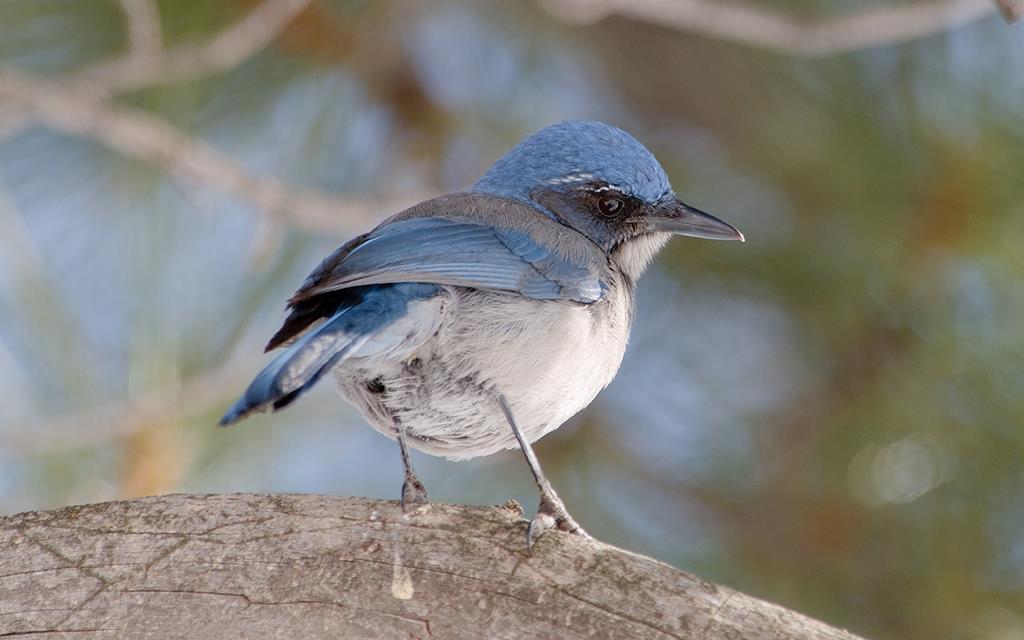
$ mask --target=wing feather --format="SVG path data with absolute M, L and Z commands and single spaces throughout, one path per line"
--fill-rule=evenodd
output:
M 354 239 L 331 254 L 313 271 L 289 302 L 292 312 L 281 331 L 271 341 L 270 347 L 286 342 L 331 310 L 334 297 L 343 302 L 360 287 L 411 282 L 458 286 L 516 293 L 537 300 L 563 300 L 589 304 L 603 298 L 608 264 L 598 249 L 583 237 L 528 206 L 503 198 L 473 194 L 454 194 L 426 202 L 388 220 L 369 233 Z
M 359 286 L 406 282 L 422 282 L 515 292 L 534 299 L 559 299 L 587 303 L 597 302 L 603 295 L 603 270 L 596 260 L 580 261 L 568 251 L 559 251 L 555 242 L 542 242 L 535 233 L 495 225 L 485 218 L 479 221 L 447 217 L 444 211 L 437 211 L 437 216 L 397 217 L 384 223 L 373 231 L 343 246 L 330 256 L 311 274 L 292 300 L 292 304 L 326 293 Z M 549 234 L 576 234 L 554 222 L 545 220 Z M 524 205 L 518 205 L 530 215 L 543 216 Z M 480 202 L 475 202 L 475 214 L 479 215 Z

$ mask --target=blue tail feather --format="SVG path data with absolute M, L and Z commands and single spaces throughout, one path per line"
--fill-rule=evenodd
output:
M 227 426 L 255 412 L 271 408 L 276 410 L 285 407 L 310 388 L 327 372 L 355 351 L 379 330 L 405 314 L 409 301 L 434 295 L 438 290 L 434 285 L 402 284 L 376 287 L 366 293 L 358 303 L 341 309 L 320 326 L 310 331 L 288 347 L 259 373 L 245 392 L 224 415 L 218 424 Z
M 290 346 L 258 374 L 246 391 L 220 420 L 220 425 L 225 426 L 237 421 L 256 411 L 272 406 L 277 409 L 287 405 L 318 381 L 322 375 L 350 352 L 353 347 L 365 340 L 365 336 L 355 335 L 341 327 L 346 309 Z

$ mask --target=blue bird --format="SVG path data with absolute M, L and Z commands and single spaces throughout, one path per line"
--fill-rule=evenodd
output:
M 542 471 L 531 445 L 588 405 L 615 376 L 625 351 L 633 317 L 635 284 L 649 263 L 673 234 L 713 239 L 744 240 L 738 229 L 677 199 L 664 171 L 651 152 L 625 131 L 602 123 L 572 121 L 551 125 L 528 137 L 497 161 L 469 191 L 436 197 L 400 213 L 334 251 L 311 273 L 288 303 L 290 313 L 266 350 L 283 347 L 220 421 L 226 426 L 256 411 L 285 408 L 330 371 L 344 394 L 377 430 L 398 442 L 404 469 L 402 508 L 427 502 L 427 495 L 410 462 L 409 447 L 452 459 L 466 459 L 518 447 L 523 451 L 540 493 L 539 508 L 527 531 L 528 548 L 550 527 L 587 536 L 567 510 Z

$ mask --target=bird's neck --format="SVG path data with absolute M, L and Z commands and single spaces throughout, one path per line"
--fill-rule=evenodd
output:
M 654 257 L 670 239 L 671 233 L 650 233 L 625 241 L 613 249 L 610 256 L 618 266 L 622 273 L 633 282 L 637 281 L 646 269 Z

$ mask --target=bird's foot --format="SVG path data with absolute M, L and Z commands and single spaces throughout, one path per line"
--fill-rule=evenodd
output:
M 580 536 L 586 539 L 592 538 L 571 516 L 557 497 L 542 496 L 540 505 L 536 514 L 528 526 L 527 535 L 527 548 L 530 553 L 535 542 L 545 531 L 556 528 L 562 531 Z
M 420 506 L 428 504 L 428 496 L 424 485 L 414 476 L 408 476 L 403 484 L 401 494 L 401 505 L 403 512 L 407 512 Z

